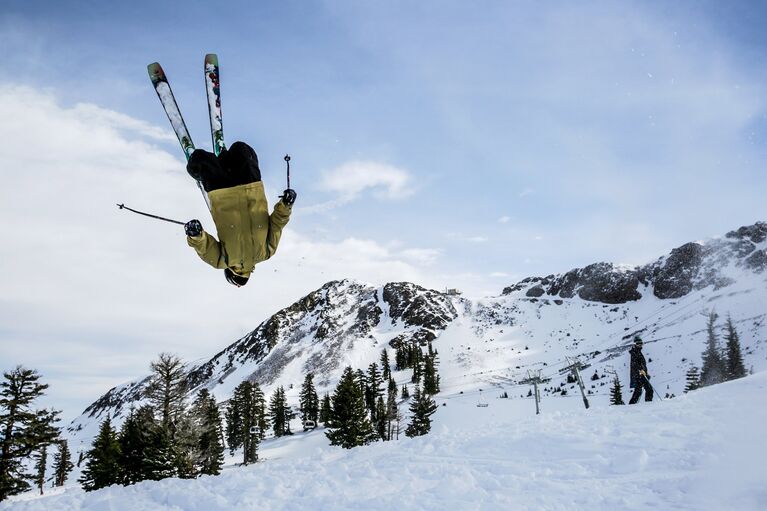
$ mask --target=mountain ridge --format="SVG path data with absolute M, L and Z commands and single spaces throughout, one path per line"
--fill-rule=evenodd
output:
M 636 334 L 656 336 L 661 334 L 675 341 L 667 347 L 668 356 L 682 354 L 676 367 L 696 358 L 702 344 L 693 350 L 680 341 L 700 338 L 703 319 L 695 319 L 709 304 L 727 304 L 730 310 L 739 310 L 736 320 L 744 329 L 747 356 L 767 348 L 764 308 L 767 270 L 767 222 L 756 222 L 703 242 L 685 243 L 647 265 L 628 267 L 602 262 L 543 277 L 529 277 L 503 289 L 499 296 L 470 299 L 400 281 L 378 286 L 348 279 L 331 281 L 284 308 L 203 363 L 187 366 L 187 379 L 191 393 L 206 387 L 220 400 L 226 400 L 236 385 L 245 379 L 259 382 L 267 392 L 281 384 L 291 391 L 308 371 L 314 373 L 319 389 L 330 390 L 346 365 L 364 369 L 378 358 L 382 348 L 413 342 L 423 345 L 433 341 L 442 358 L 445 388 L 461 386 L 465 374 L 481 374 L 466 380 L 467 388 L 485 383 L 499 386 L 519 382 L 526 369 L 546 368 L 564 356 L 582 355 L 598 365 L 607 367 L 625 351 L 620 343 Z M 87 433 L 106 412 L 120 420 L 128 409 L 142 401 L 148 376 L 113 388 L 88 407 L 69 427 L 72 434 Z M 668 384 L 669 390 L 678 389 L 683 373 Z M 399 378 L 407 382 L 405 371 Z

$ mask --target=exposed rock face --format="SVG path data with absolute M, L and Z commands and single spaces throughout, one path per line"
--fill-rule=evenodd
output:
M 631 268 L 621 268 L 609 263 L 597 263 L 562 274 L 543 277 L 529 277 L 503 290 L 502 295 L 509 295 L 519 292 L 530 298 L 538 298 L 546 294 L 563 298 L 572 298 L 576 296 L 584 300 L 613 304 L 618 304 L 640 299 L 646 286 L 657 297 L 663 299 L 681 298 L 692 291 L 711 286 L 717 289 L 730 285 L 734 280 L 727 273 L 733 268 L 761 272 L 767 270 L 767 222 L 758 222 L 730 232 L 722 239 L 714 239 L 704 243 L 692 242 L 673 249 L 670 254 L 644 266 Z
M 423 344 L 435 339 L 457 315 L 450 298 L 442 293 L 404 282 L 386 284 L 382 289 L 349 279 L 330 282 L 267 319 L 254 330 L 202 364 L 189 367 L 187 375 L 187 384 L 191 394 L 202 388 L 213 389 L 230 378 L 247 379 L 266 385 L 274 383 L 291 364 L 300 363 L 299 373 L 304 374 L 312 372 L 320 385 L 349 362 L 343 357 L 358 343 L 376 345 L 375 330 L 383 326 L 385 330 L 397 326 L 397 333 L 393 333 L 384 341 L 390 345 L 415 342 Z M 129 409 L 131 403 L 143 401 L 149 378 L 113 388 L 88 408 L 85 413 L 90 417 L 98 417 L 107 410 L 117 417 Z
M 654 282 L 654 294 L 660 298 L 678 298 L 687 294 L 693 289 L 695 279 L 700 271 L 703 260 L 703 246 L 697 243 L 688 243 L 672 250 L 670 255 L 665 260 L 661 259 L 652 265 L 640 270 L 644 281 Z

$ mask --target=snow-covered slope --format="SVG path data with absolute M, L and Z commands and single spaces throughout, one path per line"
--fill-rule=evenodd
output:
M 465 395 L 445 401 L 435 415 L 434 431 L 429 436 L 370 445 L 348 451 L 327 445 L 322 430 L 264 442 L 261 452 L 265 462 L 247 467 L 228 467 L 221 476 L 190 480 L 168 479 L 158 482 L 144 482 L 128 487 L 115 486 L 87 494 L 75 486 L 67 487 L 63 494 L 32 500 L 17 498 L 0 505 L 0 510 L 27 511 L 179 511 L 229 511 L 235 509 L 286 510 L 330 509 L 335 510 L 496 510 L 523 509 L 612 511 L 617 510 L 762 510 L 767 508 L 767 473 L 763 468 L 767 447 L 762 437 L 767 417 L 767 372 L 701 390 L 670 400 L 609 408 L 600 397 L 598 405 L 586 411 L 577 400 L 560 399 L 562 411 L 532 415 L 530 400 L 491 399 L 489 408 L 476 408 L 474 399 Z
M 627 348 L 636 333 L 643 336 L 654 387 L 662 394 L 681 394 L 687 367 L 699 363 L 704 344 L 705 312 L 713 310 L 724 316 L 730 313 L 742 337 L 746 367 L 759 372 L 767 367 L 767 223 L 760 222 L 712 240 L 685 244 L 646 266 L 627 268 L 601 262 L 559 275 L 529 278 L 507 288 L 497 297 L 469 299 L 422 288 L 412 283 L 390 283 L 380 287 L 348 280 L 330 282 L 263 322 L 252 332 L 203 363 L 189 366 L 188 378 L 192 392 L 208 387 L 220 401 L 228 399 L 234 387 L 246 378 L 260 382 L 268 396 L 279 384 L 285 386 L 289 400 L 296 404 L 298 389 L 305 373 L 313 371 L 320 390 L 331 390 L 346 365 L 363 369 L 378 359 L 382 348 L 413 340 L 423 343 L 431 341 L 440 354 L 441 397 L 446 399 L 484 391 L 485 395 L 507 391 L 514 400 L 528 393 L 528 388 L 518 384 L 533 369 L 552 379 L 544 387 L 543 395 L 580 399 L 559 373 L 567 358 L 577 356 L 592 366 L 584 371 L 591 395 L 605 394 L 613 370 L 626 382 Z M 116 387 L 92 404 L 70 427 L 74 445 L 88 445 L 98 422 L 109 412 L 119 421 L 131 405 L 142 399 L 146 378 Z M 399 383 L 409 382 L 409 370 L 394 374 Z

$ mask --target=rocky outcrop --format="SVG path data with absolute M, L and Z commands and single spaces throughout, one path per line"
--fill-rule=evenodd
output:
M 578 297 L 584 300 L 612 304 L 619 304 L 640 299 L 646 287 L 657 297 L 663 299 L 679 298 L 693 291 L 711 286 L 716 290 L 734 283 L 734 279 L 728 274 L 733 268 L 762 273 L 767 267 L 767 223 L 759 222 L 727 233 L 724 238 L 710 240 L 704 243 L 692 242 L 673 249 L 669 254 L 645 266 L 629 268 L 618 267 L 609 263 L 597 263 L 562 274 L 543 277 L 529 277 L 503 290 L 502 295 L 520 293 L 529 298 L 539 298 L 545 294 L 562 298 Z

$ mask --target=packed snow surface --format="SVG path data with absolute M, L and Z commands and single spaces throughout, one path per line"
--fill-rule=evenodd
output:
M 490 406 L 479 408 L 476 394 L 441 400 L 431 435 L 345 450 L 328 445 L 322 430 L 266 441 L 261 449 L 262 462 L 246 467 L 229 466 L 220 476 L 187 480 L 171 479 L 125 487 L 116 486 L 85 494 L 75 484 L 59 494 L 37 499 L 30 495 L 0 504 L 0 510 L 48 511 L 103 510 L 118 511 L 300 510 L 553 510 L 587 509 L 591 511 L 624 509 L 659 510 L 767 510 L 767 444 L 762 437 L 767 419 L 767 372 L 670 399 L 631 406 L 607 406 L 605 399 L 594 399 L 589 410 L 584 409 L 579 397 L 544 397 L 541 415 L 535 416 L 532 400 L 485 397 Z

